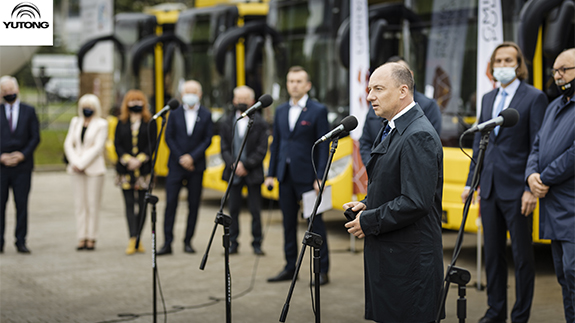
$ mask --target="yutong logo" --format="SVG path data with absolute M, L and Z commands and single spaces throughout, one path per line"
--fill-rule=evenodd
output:
M 41 18 L 40 12 L 37 6 L 32 3 L 28 2 L 22 2 L 15 6 L 12 11 L 11 18 L 20 20 L 25 19 L 32 19 L 36 20 Z M 4 25 L 8 28 L 17 29 L 40 29 L 38 28 L 45 29 L 49 27 L 49 21 L 8 21 L 10 22 L 3 21 Z

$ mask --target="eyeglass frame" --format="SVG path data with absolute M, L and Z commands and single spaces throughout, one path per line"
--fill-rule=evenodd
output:
M 559 73 L 560 76 L 563 76 L 567 70 L 575 69 L 575 66 L 571 67 L 561 67 L 557 69 L 551 69 L 553 77 L 556 74 L 554 73 Z

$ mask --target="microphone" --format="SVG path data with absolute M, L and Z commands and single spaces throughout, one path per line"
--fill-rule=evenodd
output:
M 174 110 L 179 107 L 180 104 L 178 100 L 174 98 L 169 101 L 166 106 L 152 117 L 155 121 L 158 117 L 162 117 L 170 110 Z
M 482 131 L 480 132 L 491 130 L 498 126 L 505 127 L 511 127 L 515 125 L 518 121 L 520 116 L 517 110 L 512 108 L 508 108 L 500 112 L 499 116 L 497 117 L 477 125 L 465 131 L 463 135 L 470 133 L 477 132 Z
M 341 134 L 343 132 L 350 132 L 356 128 L 358 124 L 357 118 L 355 116 L 351 115 L 344 118 L 341 122 L 341 124 L 322 137 L 316 141 L 314 145 L 316 145 L 327 140 L 337 136 Z
M 254 112 L 261 108 L 265 108 L 272 104 L 273 100 L 273 99 L 270 94 L 265 94 L 260 97 L 256 103 L 247 110 L 241 114 L 241 116 L 238 120 L 243 118 L 247 116 L 251 116 Z

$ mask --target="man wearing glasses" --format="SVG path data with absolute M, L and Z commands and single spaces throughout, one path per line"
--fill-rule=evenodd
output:
M 575 191 L 575 102 L 574 98 L 575 86 L 575 47 L 563 52 L 557 57 L 553 66 L 553 77 L 562 95 L 549 104 L 540 130 L 536 137 L 532 150 L 529 156 L 525 178 L 533 194 L 540 200 L 540 239 L 551 239 L 552 252 L 555 270 L 558 281 L 562 288 L 565 317 L 567 322 L 575 322 Z

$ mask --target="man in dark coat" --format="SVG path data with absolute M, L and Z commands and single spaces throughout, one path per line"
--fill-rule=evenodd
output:
M 491 58 L 491 72 L 502 86 L 483 95 L 479 124 L 498 116 L 501 111 L 508 108 L 516 109 L 520 115 L 518 123 L 513 127 L 494 129 L 490 134 L 480 179 L 481 215 L 484 234 L 484 247 L 488 308 L 480 323 L 501 323 L 507 320 L 507 278 L 508 274 L 507 253 L 507 231 L 510 234 L 516 285 L 515 294 L 516 300 L 510 315 L 512 322 L 528 322 L 533 297 L 535 273 L 532 245 L 532 213 L 537 201 L 525 183 L 524 176 L 528 155 L 542 121 L 548 101 L 544 93 L 523 81 L 528 77 L 526 64 L 518 46 L 510 41 L 496 47 Z M 475 163 L 471 163 L 466 186 L 461 198 L 465 204 L 475 169 Z M 479 131 L 475 136 L 473 151 L 474 161 L 478 158 L 480 140 L 482 135 Z
M 359 140 L 361 157 L 364 164 L 366 166 L 370 158 L 371 150 L 373 143 L 382 127 L 382 124 L 384 119 L 376 115 L 374 109 L 369 109 L 363 126 L 362 135 Z M 414 100 L 420 107 L 439 135 L 441 134 L 442 118 L 440 110 L 435 100 L 428 98 L 423 94 L 414 89 Z M 397 56 L 393 56 L 386 62 L 396 62 L 404 65 L 409 69 L 409 65 L 401 58 Z
M 284 248 L 286 264 L 283 270 L 277 275 L 268 279 L 269 283 L 290 280 L 294 277 L 298 248 L 297 231 L 298 215 L 302 193 L 315 189 L 318 193 L 319 187 L 312 166 L 311 149 L 317 139 L 329 132 L 329 124 L 327 118 L 327 108 L 320 103 L 309 98 L 308 93 L 312 85 L 307 72 L 299 66 L 295 66 L 289 69 L 287 77 L 287 89 L 291 100 L 277 107 L 274 120 L 273 141 L 270 147 L 270 159 L 268 175 L 265 181 L 267 187 L 274 184 L 273 177 L 277 177 L 280 184 L 279 191 L 279 202 L 283 217 L 284 235 Z M 320 285 L 328 283 L 329 258 L 327 243 L 326 230 L 321 214 L 317 214 L 314 220 L 312 231 L 322 236 L 323 242 L 320 251 Z M 328 155 L 328 142 L 316 145 L 314 159 L 318 175 L 322 177 L 326 166 Z
M 0 94 L 3 102 L 0 106 L 0 125 L 1 137 L 0 166 L 1 196 L 0 215 L 0 253 L 2 253 L 4 245 L 5 219 L 6 206 L 8 199 L 10 186 L 12 188 L 16 209 L 16 228 L 15 232 L 16 248 L 19 253 L 31 253 L 26 246 L 26 242 L 28 211 L 28 198 L 31 186 L 31 177 L 34 164 L 33 159 L 33 153 L 40 141 L 39 123 L 33 107 L 23 103 L 18 99 L 19 89 L 17 81 L 14 77 L 5 76 L 0 79 Z
M 364 256 L 365 270 L 365 318 L 379 322 L 433 322 L 439 306 L 443 275 L 443 261 L 441 227 L 443 172 L 443 152 L 439 136 L 419 106 L 413 99 L 414 80 L 408 68 L 398 63 L 386 63 L 375 70 L 369 81 L 369 93 L 367 97 L 377 115 L 386 119 L 384 125 L 372 147 L 371 158 L 367 165 L 368 179 L 367 198 L 360 202 L 350 202 L 343 205 L 345 209 L 352 207 L 354 212 L 359 212 L 355 219 L 345 224 L 349 232 L 360 238 L 365 238 Z
M 158 251 L 157 255 L 172 254 L 171 244 L 173 240 L 173 229 L 180 190 L 184 182 L 188 190 L 188 216 L 184 244 L 184 253 L 196 253 L 191 244 L 191 240 L 194 233 L 202 191 L 203 174 L 206 167 L 205 151 L 210 146 L 213 134 L 213 124 L 210 111 L 199 103 L 203 92 L 200 82 L 191 80 L 184 83 L 182 90 L 182 105 L 170 113 L 165 134 L 166 143 L 170 151 L 168 163 L 169 172 L 165 183 L 166 195 L 166 205 L 164 225 L 165 242 L 162 248 Z
M 265 255 L 261 248 L 262 239 L 261 218 L 260 214 L 261 204 L 261 185 L 264 180 L 263 167 L 262 163 L 267 151 L 268 143 L 267 123 L 259 113 L 251 115 L 254 121 L 249 133 L 247 133 L 248 117 L 240 119 L 242 113 L 255 103 L 255 92 L 247 86 L 241 86 L 234 89 L 234 96 L 233 100 L 234 110 L 220 121 L 221 154 L 226 164 L 222 177 L 224 181 L 229 181 L 232 170 L 244 138 L 247 134 L 246 144 L 237 166 L 234 179 L 231 184 L 228 205 L 232 223 L 230 227 L 230 254 L 236 254 L 238 250 L 239 223 L 238 219 L 242 201 L 242 190 L 245 185 L 248 189 L 248 203 L 252 218 L 252 247 L 256 255 Z M 238 120 L 235 126 L 234 122 Z
M 550 239 L 555 270 L 558 281 L 562 289 L 565 317 L 567 322 L 575 322 L 575 102 L 574 98 L 575 86 L 575 47 L 561 53 L 554 62 L 553 69 L 553 75 L 562 95 L 549 104 L 547 109 L 542 126 L 536 138 L 528 160 L 525 176 L 526 181 L 534 195 L 539 198 L 540 206 L 540 239 Z

